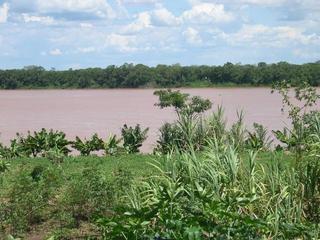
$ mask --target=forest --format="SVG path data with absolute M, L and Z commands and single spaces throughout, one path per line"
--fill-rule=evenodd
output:
M 229 62 L 221 66 L 182 66 L 178 64 L 170 65 L 158 65 L 154 67 L 150 67 L 142 64 L 124 64 L 120 66 L 111 65 L 105 68 L 71 69 L 62 71 L 53 69 L 47 70 L 40 66 L 27 66 L 22 69 L 0 70 L 0 89 L 62 89 L 67 88 L 71 89 L 92 88 L 141 88 L 164 87 L 199 87 L 222 86 L 268 86 L 283 80 L 289 80 L 293 83 L 302 82 L 307 82 L 313 86 L 320 86 L 320 61 L 317 62 L 298 65 L 284 62 L 269 64 L 263 62 L 253 65 L 234 64 Z

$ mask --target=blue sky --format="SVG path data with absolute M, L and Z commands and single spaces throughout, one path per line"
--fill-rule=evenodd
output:
M 40 65 L 46 68 L 66 69 L 71 68 L 102 67 L 113 64 L 118 65 L 125 63 L 141 63 L 152 66 L 159 64 L 172 64 L 179 63 L 183 65 L 219 65 L 226 62 L 241 63 L 273 62 L 286 61 L 294 63 L 312 62 L 320 59 L 320 0 L 0 0 L 0 69 L 9 68 L 19 68 L 29 65 Z

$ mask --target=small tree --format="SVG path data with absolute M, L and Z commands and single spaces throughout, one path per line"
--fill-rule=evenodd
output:
M 305 151 L 307 147 L 307 142 L 308 136 L 312 135 L 312 127 L 310 124 L 310 119 L 319 114 L 319 111 L 312 111 L 312 107 L 316 106 L 318 99 L 319 101 L 320 96 L 317 92 L 316 88 L 311 86 L 305 81 L 297 84 L 296 86 L 292 86 L 288 81 L 283 81 L 278 83 L 273 86 L 272 92 L 276 91 L 282 96 L 282 100 L 283 106 L 281 110 L 283 112 L 285 108 L 288 110 L 289 118 L 292 124 L 292 130 L 287 127 L 282 131 L 273 131 L 278 140 L 287 145 L 287 149 L 293 149 L 296 153 L 297 159 L 301 158 L 303 151 Z
M 176 122 L 170 125 L 163 126 L 160 130 L 161 135 L 156 148 L 155 151 L 159 151 L 163 153 L 169 152 L 173 148 L 186 149 L 192 146 L 192 148 L 200 148 L 202 144 L 198 144 L 203 140 L 202 115 L 202 113 L 211 108 L 212 104 L 209 99 L 204 99 L 198 96 L 190 97 L 189 94 L 183 93 L 179 91 L 173 91 L 169 89 L 167 90 L 159 90 L 154 92 L 154 96 L 155 95 L 159 97 L 159 102 L 155 104 L 161 108 L 173 107 L 174 108 L 178 118 Z
M 169 89 L 167 90 L 159 90 L 154 92 L 154 96 L 155 95 L 159 97 L 159 102 L 154 105 L 161 107 L 159 108 L 173 107 L 178 115 L 182 114 L 189 115 L 191 116 L 195 114 L 199 114 L 204 112 L 212 107 L 212 104 L 210 100 L 201 98 L 200 96 L 189 97 L 189 94 L 183 93 L 179 91 L 173 91 Z

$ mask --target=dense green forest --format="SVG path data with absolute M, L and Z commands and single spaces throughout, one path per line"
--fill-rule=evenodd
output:
M 223 85 L 221 86 L 236 85 L 246 85 L 259 86 L 270 85 L 275 82 L 283 80 L 300 81 L 306 81 L 315 86 L 320 86 L 320 63 L 318 62 L 299 65 L 285 62 L 281 62 L 273 64 L 267 64 L 262 62 L 255 65 L 246 65 L 227 63 L 222 66 L 182 66 L 178 64 L 172 65 L 159 65 L 152 67 L 140 64 L 124 64 L 120 66 L 111 65 L 105 68 L 93 68 L 74 70 L 57 71 L 54 69 L 48 70 L 39 66 L 29 66 L 22 69 L 4 70 L 0 70 L 0 89 L 6 89 L 33 88 L 128 88 L 151 87 L 201 87 Z

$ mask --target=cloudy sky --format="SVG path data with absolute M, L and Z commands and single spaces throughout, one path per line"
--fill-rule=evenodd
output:
M 27 65 L 39 65 L 49 68 L 53 67 L 60 69 L 94 67 L 104 67 L 111 64 L 119 65 L 125 63 L 141 63 L 149 65 L 166 64 L 198 65 L 202 64 L 219 65 L 229 61 L 235 63 L 256 63 L 261 61 L 270 62 L 286 61 L 294 63 L 312 62 L 320 59 L 320 0 L 0 0 L 0 69 L 7 68 L 20 68 Z

